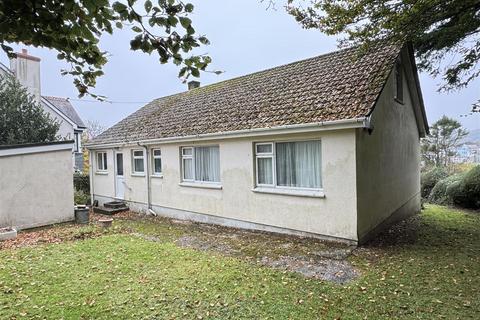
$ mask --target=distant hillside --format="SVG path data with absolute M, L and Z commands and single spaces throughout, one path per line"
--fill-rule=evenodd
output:
M 464 138 L 464 142 L 480 142 L 480 129 L 476 129 L 474 130 L 469 130 L 469 134 Z

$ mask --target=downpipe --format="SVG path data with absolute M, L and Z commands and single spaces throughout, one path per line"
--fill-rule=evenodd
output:
M 143 147 L 145 151 L 145 157 L 146 161 L 145 170 L 146 177 L 147 195 L 147 215 L 150 215 L 157 216 L 157 213 L 152 209 L 151 200 L 151 190 L 150 169 L 150 159 L 149 150 L 147 146 L 143 145 L 138 142 L 138 146 Z

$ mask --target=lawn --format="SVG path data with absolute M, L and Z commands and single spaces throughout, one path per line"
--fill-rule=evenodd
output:
M 418 216 L 414 217 L 383 234 L 376 242 L 353 251 L 345 261 L 358 270 L 358 276 L 349 282 L 341 284 L 263 265 L 258 262 L 265 256 L 272 258 L 296 253 L 307 256 L 316 250 L 324 250 L 328 245 L 315 240 L 297 239 L 272 235 L 248 233 L 244 236 L 227 237 L 229 229 L 211 227 L 177 223 L 163 219 L 135 219 L 127 217 L 114 221 L 115 228 L 105 231 L 95 226 L 81 227 L 69 225 L 57 226 L 46 231 L 41 241 L 32 242 L 33 234 L 25 233 L 23 242 L 16 246 L 5 246 L 0 251 L 0 319 L 46 318 L 85 319 L 135 318 L 140 319 L 384 319 L 478 319 L 480 314 L 480 215 L 437 206 L 429 206 Z M 202 247 L 180 245 L 187 235 L 202 239 L 215 238 Z

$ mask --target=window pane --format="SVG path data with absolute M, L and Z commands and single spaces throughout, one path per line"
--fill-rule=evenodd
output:
M 257 165 L 258 184 L 269 184 L 269 185 L 273 184 L 273 166 L 272 161 L 273 163 L 273 158 L 258 158 Z
M 134 171 L 137 172 L 144 172 L 144 163 L 143 159 L 134 159 Z
M 256 145 L 257 151 L 257 153 L 272 153 L 272 144 L 258 144 Z
M 103 170 L 103 154 L 101 153 L 97 153 L 97 169 L 99 170 Z
M 123 164 L 123 154 L 117 152 L 116 157 L 117 175 L 122 176 L 124 175 Z
M 134 151 L 134 156 L 137 157 L 142 157 L 143 155 L 143 151 Z
M 106 170 L 107 170 L 107 153 L 105 153 L 107 152 L 103 153 L 103 169 Z
M 195 180 L 199 181 L 218 182 L 220 181 L 219 148 L 218 146 L 213 146 L 209 147 L 195 147 Z
M 277 181 L 277 185 L 284 186 L 310 188 L 321 188 L 321 152 L 320 141 L 308 141 L 304 142 L 276 143 L 276 159 Z
M 161 155 L 161 151 L 158 149 L 157 149 L 153 151 L 154 156 L 160 156 Z
M 79 151 L 79 137 L 78 133 L 75 133 L 74 136 L 74 151 L 77 152 Z
M 159 158 L 155 159 L 154 160 L 154 173 L 160 173 L 162 172 L 161 165 L 161 159 Z
M 192 155 L 193 153 L 193 149 L 191 148 L 183 148 L 182 151 L 182 155 Z
M 183 159 L 183 178 L 186 180 L 193 180 L 193 160 L 191 159 Z

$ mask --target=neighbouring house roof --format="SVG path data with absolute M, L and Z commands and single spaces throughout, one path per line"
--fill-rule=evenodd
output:
M 8 74 L 12 74 L 11 70 L 6 66 L 2 63 L 0 61 L 0 70 Z
M 266 70 L 154 100 L 101 134 L 91 142 L 90 146 L 106 144 L 125 143 L 173 137 L 180 137 L 255 129 L 314 123 L 328 122 L 337 120 L 356 119 L 368 116 L 372 111 L 376 101 L 401 50 L 400 46 L 388 45 L 380 45 L 366 53 L 357 48 L 346 49 Z
M 77 113 L 73 106 L 68 99 L 59 97 L 45 96 L 41 96 L 54 106 L 57 110 L 63 114 L 63 116 L 67 118 L 76 125 L 80 128 L 86 128 L 86 127 L 82 120 Z M 12 71 L 6 66 L 0 62 L 0 70 L 8 74 L 13 75 Z
M 80 128 L 84 128 L 86 127 L 82 120 L 77 113 L 73 106 L 68 99 L 59 97 L 47 96 L 43 96 L 46 100 L 52 104 L 61 112 L 73 122 Z

